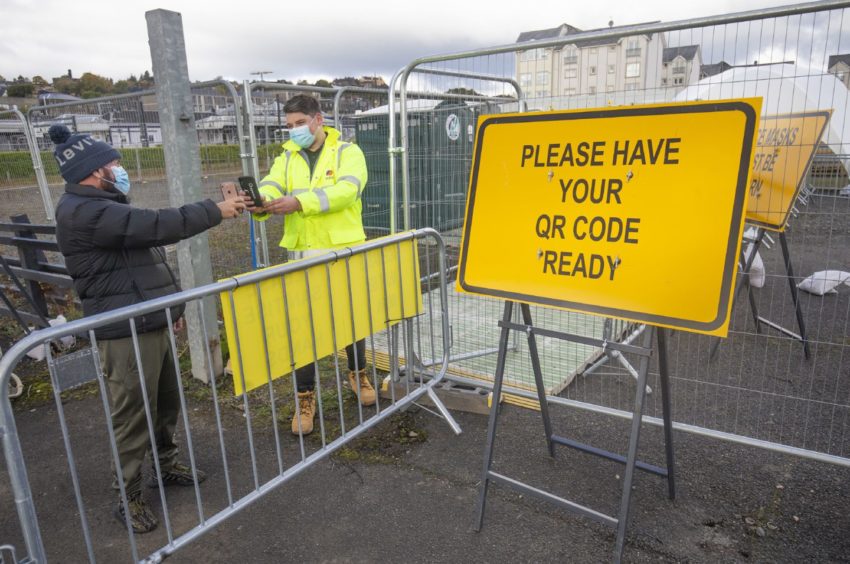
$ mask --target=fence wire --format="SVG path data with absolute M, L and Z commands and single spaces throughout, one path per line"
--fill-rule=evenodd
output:
M 31 334 L 11 348 L 0 362 L 0 385 L 6 390 L 12 370 L 27 350 L 43 348 L 47 357 L 56 406 L 32 416 L 27 411 L 15 413 L 7 397 L 0 398 L 0 422 L 5 444 L 0 466 L 12 481 L 0 481 L 0 500 L 11 509 L 0 517 L 6 537 L 0 551 L 16 548 L 29 562 L 159 562 L 338 450 L 353 447 L 352 440 L 427 396 L 440 409 L 455 432 L 461 431 L 431 390 L 443 377 L 447 365 L 446 344 L 429 338 L 436 332 L 423 317 L 419 277 L 424 275 L 416 255 L 416 239 L 428 238 L 439 248 L 439 236 L 431 229 L 377 240 L 337 253 L 318 256 L 113 311 L 92 322 L 91 317 Z M 111 512 L 130 495 L 123 480 L 115 480 L 112 471 L 131 426 L 112 416 L 119 388 L 113 377 L 140 379 L 138 402 L 151 459 L 142 464 L 144 495 L 160 523 L 150 534 L 134 535 L 129 522 L 118 527 Z M 229 313 L 226 324 L 232 373 L 218 378 L 212 373 L 209 388 L 180 377 L 185 341 L 173 328 L 171 312 L 189 304 L 202 309 L 204 296 L 217 296 Z M 162 439 L 169 408 L 183 460 L 194 478 L 203 469 L 210 478 L 179 493 L 165 489 L 157 449 L 167 447 L 172 438 Z M 430 319 L 441 324 L 446 309 L 444 268 L 436 268 L 429 285 L 433 290 Z M 314 376 L 315 428 L 307 432 L 302 414 L 309 402 L 299 394 L 305 367 Z M 400 351 L 411 357 L 414 350 L 423 357 L 439 359 L 428 371 L 410 365 L 403 380 L 397 372 Z M 115 345 L 129 347 L 126 375 L 109 374 L 107 357 Z M 118 341 L 97 339 L 98 328 L 128 323 L 132 336 Z M 144 315 L 165 310 L 168 323 L 164 328 L 146 332 L 139 321 Z M 84 336 L 76 350 L 56 349 L 50 344 L 70 335 Z M 352 346 L 355 362 L 342 355 L 343 347 L 364 340 L 362 352 Z M 377 397 L 357 401 L 371 384 Z M 162 360 L 148 362 L 147 356 L 162 350 Z M 361 378 L 350 376 L 352 365 L 361 368 Z M 144 374 L 147 369 L 163 371 L 159 377 Z M 74 509 L 70 512 L 57 511 L 57 504 Z M 122 450 L 121 464 L 133 456 Z M 47 457 L 56 463 L 40 464 Z
M 811 4 L 787 9 L 789 15 L 766 16 L 760 11 L 728 24 L 708 19 L 652 31 L 610 27 L 571 42 L 578 29 L 556 29 L 521 35 L 516 51 L 452 55 L 416 60 L 411 66 L 436 72 L 418 77 L 412 72 L 406 88 L 483 94 L 497 98 L 516 95 L 498 82 L 442 75 L 438 72 L 469 73 L 517 79 L 530 112 L 753 96 L 763 96 L 765 116 L 824 109 L 833 114 L 792 206 L 785 235 L 794 276 L 786 269 L 778 233 L 772 232 L 760 250 L 766 274 L 763 287 L 750 289 L 761 321 L 757 329 L 745 290 L 733 308 L 730 335 L 712 356 L 713 338 L 678 332 L 669 341 L 675 421 L 713 431 L 728 433 L 845 458 L 850 457 L 850 340 L 850 287 L 843 285 L 822 296 L 800 291 L 798 299 L 811 349 L 811 359 L 806 359 L 801 342 L 790 334 L 800 333 L 790 286 L 819 271 L 847 271 L 850 266 L 850 199 L 848 195 L 848 68 L 837 63 L 850 48 L 850 14 L 846 8 Z M 456 261 L 465 188 L 469 180 L 472 137 L 465 134 L 480 115 L 519 110 L 516 102 L 485 104 L 469 102 L 450 109 L 412 95 L 407 97 L 410 225 L 423 221 L 439 229 L 447 241 L 449 257 Z M 634 382 L 628 366 L 591 348 L 542 339 L 541 358 L 548 391 L 591 406 L 630 410 Z M 500 307 L 495 301 L 454 294 L 450 299 L 453 371 L 491 378 L 493 373 Z M 601 337 L 607 328 L 604 320 L 588 315 L 533 308 L 534 323 L 568 332 Z M 508 355 L 506 383 L 528 388 L 534 382 L 523 338 Z M 670 257 L 669 267 L 687 277 L 688 266 L 697 256 Z M 645 414 L 660 417 L 660 397 L 650 394 Z M 625 338 L 635 327 L 623 326 L 618 338 Z M 461 125 L 459 135 L 448 123 L 457 119 Z M 422 123 L 431 126 L 430 134 L 421 134 Z M 649 389 L 656 388 L 656 368 Z M 693 280 L 695 294 L 699 292 L 699 280 Z M 591 372 L 585 369 L 599 359 Z

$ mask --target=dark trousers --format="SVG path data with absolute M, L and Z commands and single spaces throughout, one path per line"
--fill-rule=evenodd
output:
M 348 363 L 349 370 L 356 371 L 365 368 L 365 339 L 361 339 L 353 345 L 349 345 L 345 347 Z M 318 368 L 316 362 L 296 369 L 296 379 L 298 392 L 312 391 L 315 387 L 315 375 Z M 355 345 L 356 347 L 356 360 L 355 357 Z
M 109 392 L 111 415 L 120 461 L 119 465 L 128 495 L 141 492 L 141 469 L 146 453 L 150 448 L 151 441 L 145 411 L 140 376 L 132 338 L 98 341 L 98 349 Z M 178 448 L 174 441 L 174 434 L 180 409 L 179 395 L 168 330 L 167 328 L 138 335 L 140 354 L 145 386 L 149 401 L 159 462 L 163 471 L 171 469 L 176 461 Z

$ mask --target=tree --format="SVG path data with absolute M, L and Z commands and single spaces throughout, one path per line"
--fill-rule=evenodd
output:
M 446 93 L 453 94 L 465 95 L 474 96 L 479 96 L 481 95 L 474 90 L 461 87 L 448 89 Z
M 30 83 L 15 83 L 8 86 L 6 93 L 8 97 L 23 98 L 32 97 L 34 90 L 34 86 Z
M 56 92 L 72 95 L 79 96 L 80 92 L 79 82 L 65 76 L 54 79 L 53 87 Z
M 82 93 L 82 97 L 87 98 L 91 98 L 107 94 L 112 91 L 112 80 L 86 71 L 79 79 L 79 88 Z
M 39 75 L 35 75 L 32 79 L 32 83 L 35 87 L 39 88 L 43 88 L 44 87 L 49 86 L 49 84 L 43 77 Z
M 315 86 L 328 88 L 332 87 L 332 84 L 328 81 L 324 79 L 320 79 L 315 82 Z
M 146 69 L 143 74 L 139 77 L 138 82 L 138 87 L 142 89 L 149 89 L 154 87 L 155 80 L 152 74 Z
M 129 82 L 126 80 L 120 80 L 115 82 L 112 89 L 112 94 L 121 94 L 129 92 Z

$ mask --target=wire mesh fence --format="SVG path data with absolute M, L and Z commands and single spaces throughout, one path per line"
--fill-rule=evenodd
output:
M 91 317 L 31 334 L 8 350 L 0 365 L 0 385 L 6 390 L 13 369 L 28 350 L 45 350 L 56 405 L 34 421 L 15 411 L 5 397 L 0 403 L 0 419 L 6 432 L 2 468 L 11 477 L 11 488 L 4 483 L 0 495 L 7 507 L 16 506 L 21 528 L 3 530 L 11 544 L 0 547 L 0 556 L 16 547 L 26 561 L 159 562 L 352 442 L 359 436 L 426 397 L 448 415 L 432 389 L 444 377 L 446 344 L 425 339 L 435 331 L 419 318 L 422 308 L 415 240 L 428 237 L 440 248 L 439 236 L 431 229 L 378 240 L 334 255 L 326 254 L 112 311 L 93 321 Z M 233 373 L 219 378 L 211 371 L 211 387 L 181 380 L 183 336 L 174 330 L 172 312 L 194 305 L 203 311 L 203 297 L 218 297 L 225 312 Z M 428 358 L 439 358 L 428 376 L 412 366 L 403 382 L 385 366 L 398 367 L 398 351 L 415 349 Z M 184 483 L 191 475 L 190 497 L 165 493 L 178 467 L 163 466 L 167 449 L 177 450 L 177 441 L 184 455 Z M 115 509 L 146 497 L 155 519 L 141 524 Z M 45 479 L 57 486 L 63 509 L 73 507 L 70 513 L 44 504 Z M 127 326 L 131 336 L 121 339 L 96 338 L 109 324 Z M 123 468 L 136 457 L 138 478 L 116 479 L 110 468 Z M 152 329 L 141 321 L 144 315 L 165 310 L 165 327 Z M 149 445 L 151 468 L 145 468 L 145 450 L 130 454 L 133 433 Z M 86 336 L 74 350 L 51 346 L 70 335 Z M 431 282 L 436 295 L 446 296 L 444 269 Z M 132 402 L 139 417 L 130 422 L 117 407 Z M 61 463 L 39 466 L 46 452 L 60 452 Z M 116 345 L 129 354 L 119 363 L 114 362 Z M 68 397 L 89 396 L 84 408 Z M 341 349 L 349 346 L 354 358 L 341 358 Z M 445 300 L 428 306 L 445 312 Z M 398 347 L 382 348 L 397 335 Z M 213 354 L 205 331 L 206 355 Z M 135 535 L 143 524 L 151 534 Z M 459 426 L 448 416 L 450 426 L 459 434 Z M 14 522 L 14 510 L 3 516 Z M 116 511 L 121 527 L 112 521 Z
M 788 140 L 771 137 L 770 120 L 820 110 L 831 115 L 820 142 L 797 141 L 802 153 L 814 153 L 810 167 L 804 157 L 775 171 L 763 160 L 753 164 L 768 182 L 783 183 L 799 171 L 790 200 L 779 203 L 788 210 L 787 223 L 767 232 L 772 236 L 759 253 L 766 273 L 761 288 L 751 283 L 734 304 L 730 336 L 719 347 L 712 338 L 678 332 L 669 342 L 676 422 L 846 458 L 850 455 L 850 369 L 847 365 L 850 294 L 846 285 L 823 295 L 791 291 L 805 278 L 822 271 L 844 272 L 850 263 L 850 200 L 847 196 L 848 111 L 847 74 L 835 63 L 850 46 L 847 9 L 837 2 L 750 13 L 742 17 L 639 26 L 611 27 L 584 33 L 567 25 L 521 34 L 515 51 L 502 48 L 416 60 L 406 68 L 426 68 L 433 73 L 418 78 L 412 72 L 405 86 L 411 90 L 422 88 L 422 79 L 434 90 L 481 93 L 496 97 L 513 96 L 498 83 L 455 76 L 439 77 L 440 70 L 516 78 L 530 112 L 755 96 L 763 97 L 762 136 L 757 150 L 768 153 Z M 474 124 L 477 115 L 518 110 L 517 102 L 495 103 L 444 111 L 436 105 L 423 109 L 417 96 L 407 96 L 408 137 L 403 143 L 409 162 L 408 174 L 401 173 L 409 191 L 411 222 L 415 226 L 414 202 L 433 212 L 425 219 L 439 229 L 449 244 L 449 256 L 455 258 L 460 232 L 445 218 L 455 212 L 454 186 L 468 186 L 471 155 L 462 144 L 466 141 L 464 126 L 453 140 L 446 114 L 454 114 L 460 124 Z M 626 365 L 605 357 L 587 374 L 583 370 L 600 357 L 600 351 L 557 342 L 542 343 L 541 359 L 549 390 L 588 405 L 629 411 L 634 381 Z M 451 299 L 453 366 L 488 377 L 493 374 L 499 305 L 491 301 L 454 294 Z M 602 318 L 551 310 L 533 310 L 535 323 L 567 332 L 601 337 L 606 328 Z M 532 383 L 528 353 L 520 339 L 508 357 L 505 382 L 526 388 Z M 415 131 L 426 115 L 442 136 L 443 146 Z M 669 268 L 688 277 L 688 265 L 699 256 L 670 256 Z M 660 416 L 660 399 L 654 393 L 648 398 L 647 415 Z M 799 337 L 804 324 L 812 355 L 807 359 Z M 782 237 L 787 241 L 788 261 L 782 251 Z M 693 280 L 694 294 L 698 294 L 700 281 Z M 516 198 L 527 197 L 518 185 Z M 515 228 L 507 216 L 504 229 Z M 510 256 L 505 257 L 505 269 L 511 269 Z M 802 321 L 795 316 L 798 303 Z
M 363 196 L 363 220 L 370 237 L 406 227 L 435 226 L 446 240 L 449 263 L 457 260 L 476 124 L 480 116 L 521 110 L 544 111 L 760 95 L 765 101 L 765 117 L 822 109 L 831 113 L 827 127 L 803 178 L 784 226 L 793 276 L 789 272 L 776 235 L 759 250 L 766 274 L 762 288 L 749 288 L 734 308 L 731 337 L 717 348 L 707 337 L 679 334 L 670 340 L 676 396 L 675 412 L 679 421 L 847 457 L 850 398 L 847 388 L 848 287 L 821 296 L 802 292 L 795 302 L 790 285 L 816 272 L 848 270 L 848 151 L 847 89 L 850 73 L 840 62 L 848 49 L 847 10 L 838 1 L 672 24 L 612 27 L 585 33 L 569 26 L 521 33 L 515 49 L 498 49 L 419 60 L 403 78 L 404 92 L 391 109 L 386 93 L 262 83 L 251 87 L 251 124 L 240 133 L 243 103 L 223 85 L 205 84 L 192 89 L 200 148 L 202 195 L 218 200 L 218 184 L 246 171 L 245 154 L 256 157 L 260 177 L 268 171 L 287 136 L 282 106 L 295 93 L 316 95 L 329 122 L 364 150 L 370 177 Z M 29 116 L 54 202 L 63 190 L 46 132 L 53 122 L 107 140 L 122 151 L 123 163 L 132 176 L 134 205 L 153 208 L 169 205 L 156 101 L 152 91 L 32 109 Z M 627 408 L 631 377 L 621 363 L 602 364 L 590 375 L 575 378 L 601 356 L 597 349 L 554 341 L 540 344 L 548 389 L 587 403 Z M 453 368 L 487 378 L 493 370 L 499 303 L 453 293 L 450 306 Z M 35 223 L 46 219 L 32 160 L 23 150 L 0 151 L 1 215 L 27 213 Z M 213 273 L 219 278 L 251 269 L 251 228 L 246 219 L 209 232 Z M 532 308 L 536 320 L 565 331 L 601 337 L 608 327 L 603 319 L 581 314 Z M 514 340 L 506 375 L 508 384 L 530 385 L 530 367 L 521 340 Z M 799 303 L 812 355 L 806 360 L 799 340 L 753 319 L 760 317 L 781 328 L 799 332 L 795 312 Z M 285 261 L 286 253 L 277 246 L 282 226 L 273 219 L 267 226 L 271 264 Z M 21 145 L 21 127 L 2 117 L 2 142 L 12 149 Z M 687 272 L 687 263 L 699 257 L 670 257 L 670 268 Z M 423 262 L 430 265 L 429 248 L 422 249 Z

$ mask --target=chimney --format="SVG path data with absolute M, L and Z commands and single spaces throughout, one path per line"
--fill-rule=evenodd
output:
M 72 72 L 72 70 L 70 69 L 68 69 L 68 77 L 69 79 L 73 79 Z

